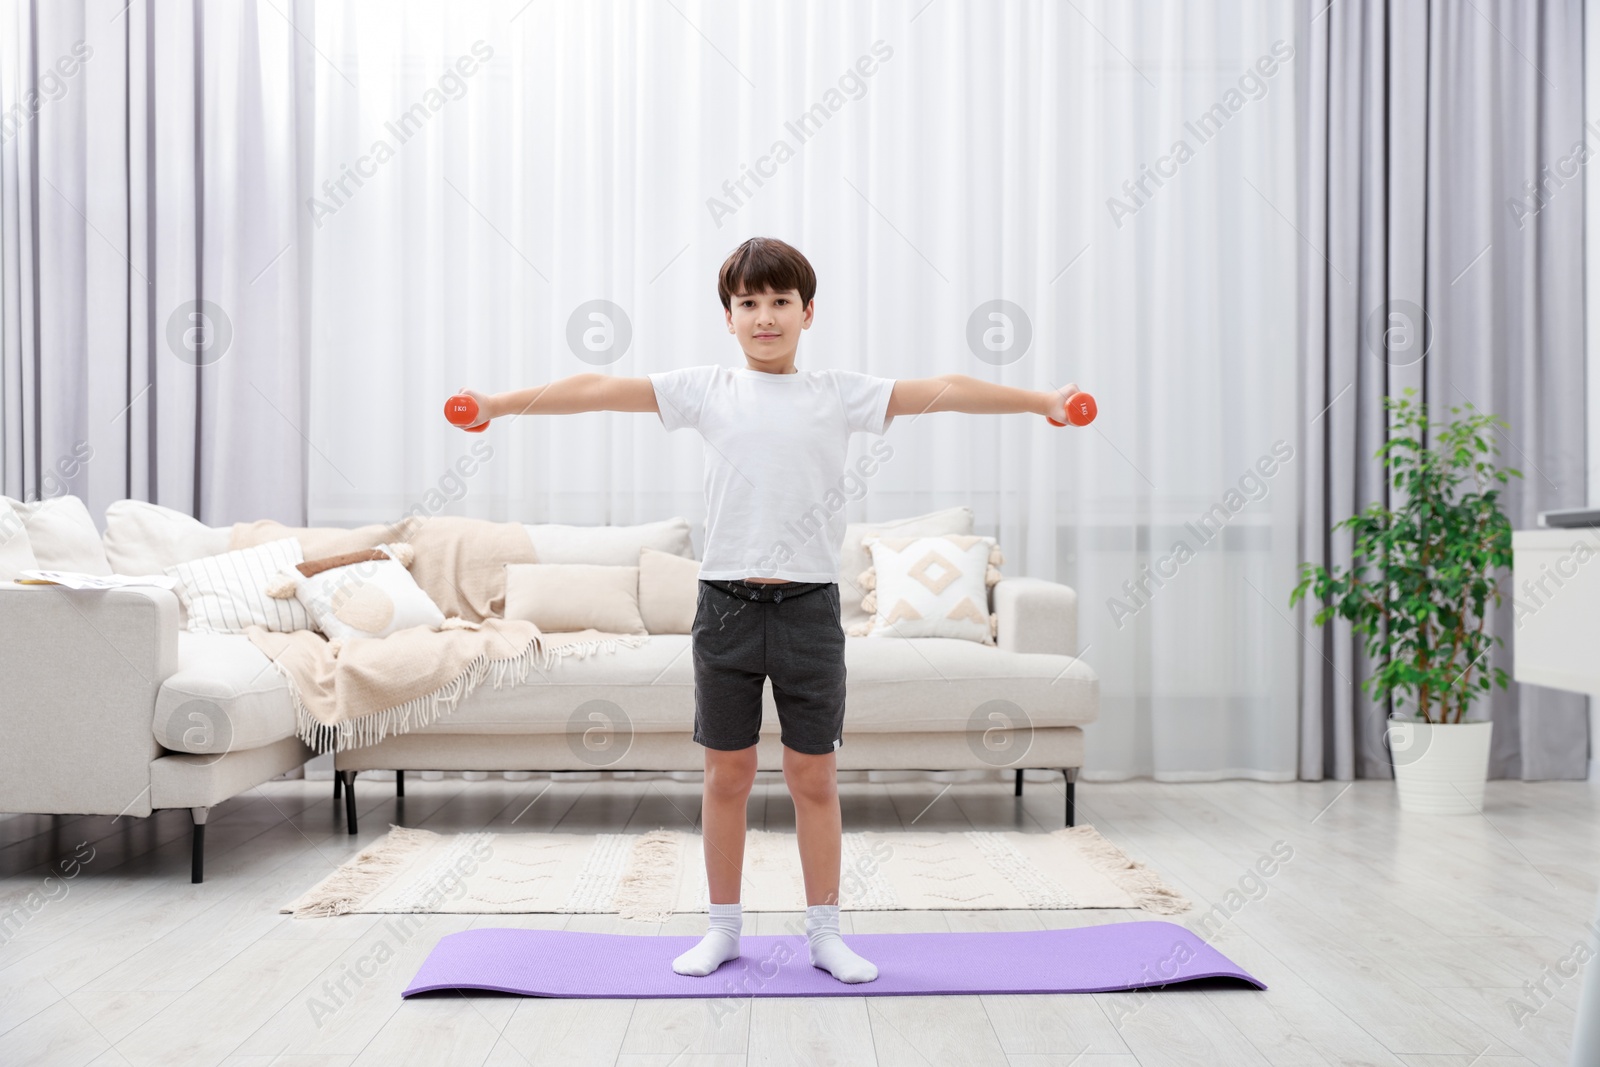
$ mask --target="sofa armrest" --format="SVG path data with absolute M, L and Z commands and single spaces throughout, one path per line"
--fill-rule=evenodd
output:
M 992 588 L 994 611 L 996 615 L 996 644 L 1003 651 L 1067 655 L 1077 655 L 1077 593 L 1069 586 L 1044 579 L 1025 577 L 1003 577 Z
M 0 583 L 0 812 L 149 815 L 150 811 L 150 761 L 160 753 L 152 728 L 157 691 L 178 666 L 178 599 L 174 592 L 156 587 L 74 591 L 60 586 Z

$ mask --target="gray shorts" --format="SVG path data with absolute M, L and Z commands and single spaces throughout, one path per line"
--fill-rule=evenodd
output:
M 759 742 L 764 680 L 770 676 L 784 746 L 805 754 L 827 754 L 841 746 L 846 684 L 845 645 L 837 583 L 796 583 L 793 591 L 788 585 L 700 580 L 696 616 L 691 630 L 696 706 L 693 740 L 708 748 L 739 751 Z M 723 585 L 742 591 L 744 596 L 723 589 Z

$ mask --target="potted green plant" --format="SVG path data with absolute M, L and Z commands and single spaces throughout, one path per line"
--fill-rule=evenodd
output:
M 1441 814 L 1481 812 L 1492 726 L 1488 719 L 1468 719 L 1472 702 L 1509 678 L 1485 660 L 1502 638 L 1485 632 L 1487 614 L 1502 602 L 1498 577 L 1511 565 L 1511 526 L 1500 505 L 1501 487 L 1520 471 L 1495 465 L 1495 431 L 1509 424 L 1466 403 L 1467 414 L 1448 423 L 1430 425 L 1425 404 L 1412 402 L 1409 387 L 1402 397 L 1385 397 L 1392 435 L 1377 452 L 1392 484 L 1394 507 L 1378 503 L 1334 525 L 1353 534 L 1351 566 L 1332 570 L 1305 562 L 1290 598 L 1291 607 L 1309 592 L 1324 604 L 1313 619 L 1320 626 L 1336 616 L 1348 620 L 1378 666 L 1360 685 L 1375 700 L 1390 706 L 1387 739 L 1402 809 Z

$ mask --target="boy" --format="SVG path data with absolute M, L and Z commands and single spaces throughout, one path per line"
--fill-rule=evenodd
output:
M 846 983 L 873 981 L 878 968 L 847 947 L 837 931 L 842 831 L 835 767 L 845 712 L 845 646 L 837 580 L 844 525 L 842 510 L 824 504 L 843 474 L 849 434 L 884 433 L 896 415 L 941 411 L 988 413 L 1028 412 L 1066 421 L 1065 400 L 1077 387 L 1039 393 L 958 375 L 900 381 L 847 370 L 799 370 L 794 364 L 800 332 L 813 322 L 816 276 L 802 253 L 778 239 L 752 238 L 735 249 L 719 271 L 718 288 L 728 330 L 739 342 L 746 363 L 737 369 L 709 364 L 629 378 L 586 372 L 537 387 L 489 396 L 463 389 L 478 402 L 483 421 L 506 414 L 554 414 L 601 410 L 656 412 L 668 431 L 693 426 L 705 440 L 706 536 L 691 643 L 697 699 L 693 739 L 705 748 L 702 824 L 711 928 L 701 942 L 672 961 L 676 973 L 703 977 L 739 954 L 742 919 L 740 897 L 747 799 L 755 780 L 763 682 L 770 676 L 781 728 L 784 778 L 792 795 L 808 906 L 806 925 L 811 963 Z

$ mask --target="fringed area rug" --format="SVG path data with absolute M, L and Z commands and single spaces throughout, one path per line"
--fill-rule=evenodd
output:
M 477 833 L 446 835 L 394 826 L 390 832 L 280 911 L 304 918 L 353 913 L 605 913 L 643 922 L 663 922 L 674 912 L 704 912 L 708 899 L 701 835 L 661 829 L 644 834 Z M 1190 902 L 1087 825 L 1043 833 L 999 832 L 847 832 L 842 837 L 841 910 L 1142 909 L 1162 916 L 1185 912 Z M 805 911 L 805 892 L 795 834 L 747 830 L 741 899 L 747 911 Z

